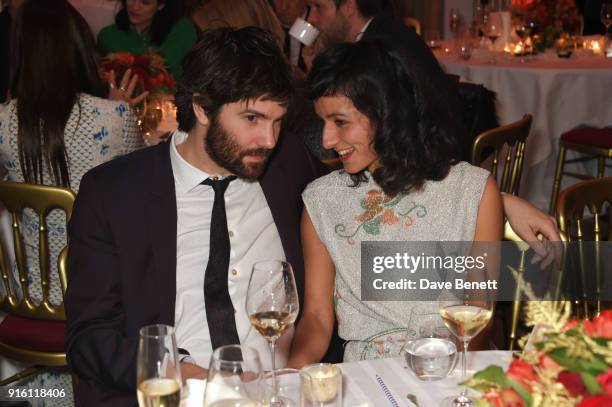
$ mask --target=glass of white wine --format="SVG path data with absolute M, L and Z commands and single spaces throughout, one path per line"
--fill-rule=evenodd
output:
M 254 264 L 247 291 L 246 300 L 246 311 L 251 323 L 268 342 L 271 355 L 272 381 L 275 389 L 276 383 L 274 372 L 275 368 L 275 355 L 276 341 L 296 320 L 299 310 L 299 303 L 295 280 L 291 265 L 287 262 L 276 260 L 259 261 Z M 281 398 L 271 397 L 270 406 L 275 407 L 283 406 L 284 404 Z
M 493 314 L 495 293 L 486 282 L 487 276 L 486 270 L 477 270 L 461 277 L 467 283 L 457 290 L 455 273 L 451 271 L 448 276 L 447 281 L 453 281 L 455 289 L 451 292 L 444 292 L 441 297 L 439 303 L 440 314 L 444 323 L 451 333 L 462 343 L 461 366 L 461 373 L 462 381 L 466 381 L 467 357 L 467 352 L 470 341 L 482 331 L 490 321 Z M 473 406 L 475 402 L 466 394 L 468 389 L 464 388 L 460 395 L 447 398 L 442 402 L 441 406 L 464 407 Z
M 181 400 L 181 387 L 182 383 L 174 330 L 172 326 L 158 324 L 143 327 L 140 331 L 140 336 L 137 360 L 137 394 L 139 407 L 179 407 Z
M 204 407 L 263 407 L 264 395 L 261 387 L 262 367 L 258 352 L 253 348 L 237 345 L 226 345 L 218 348 L 213 352 L 209 366 L 206 386 L 204 396 Z

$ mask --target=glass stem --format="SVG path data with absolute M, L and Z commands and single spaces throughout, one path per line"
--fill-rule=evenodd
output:
M 276 401 L 277 396 L 278 392 L 277 382 L 275 372 L 275 358 L 276 340 L 274 339 L 269 341 L 269 345 L 271 354 L 271 372 L 272 376 L 273 396 L 272 401 Z
M 462 360 L 462 381 L 465 381 L 467 378 L 467 354 L 469 343 L 469 339 L 467 340 L 463 339 Z M 461 396 L 466 397 L 467 395 L 467 387 L 463 386 L 462 393 L 461 391 Z

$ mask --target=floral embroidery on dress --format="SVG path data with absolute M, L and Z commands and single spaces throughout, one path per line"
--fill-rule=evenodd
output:
M 94 140 L 99 141 L 100 141 L 105 138 L 109 135 L 108 130 L 105 128 L 107 127 L 102 127 L 100 131 L 94 134 Z
M 360 354 L 360 360 L 367 360 L 390 357 L 394 357 L 398 356 L 406 343 L 406 328 L 392 328 L 369 337 L 362 341 L 363 345 Z
M 103 156 L 107 155 L 109 150 L 109 146 L 107 145 L 102 145 L 100 150 L 100 154 Z
M 120 115 L 118 116 L 123 117 L 123 115 L 127 110 L 126 105 L 122 103 L 118 105 L 115 110 Z
M 398 223 L 404 217 L 404 227 L 409 228 L 414 223 L 414 219 L 410 215 L 413 211 L 417 218 L 421 218 L 427 215 L 427 210 L 425 206 L 416 203 L 412 201 L 406 209 L 401 208 L 399 205 L 407 195 L 402 193 L 394 197 L 389 197 L 383 193 L 382 189 L 372 189 L 367 192 L 365 198 L 361 199 L 360 206 L 364 211 L 353 219 L 360 223 L 353 232 L 347 232 L 347 225 L 343 223 L 336 224 L 334 230 L 337 235 L 346 239 L 349 244 L 355 244 L 354 238 L 362 227 L 368 235 L 379 235 L 381 231 L 381 225 L 393 225 Z

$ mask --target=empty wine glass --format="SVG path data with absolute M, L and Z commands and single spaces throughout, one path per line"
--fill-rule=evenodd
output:
M 137 359 L 137 394 L 139 407 L 179 407 L 181 400 L 181 388 L 182 384 L 174 329 L 170 326 L 160 324 L 143 327 L 140 331 L 140 335 Z
M 408 366 L 418 379 L 425 381 L 439 380 L 448 376 L 455 366 L 457 349 L 451 333 L 442 321 L 437 303 L 426 303 L 415 306 L 411 311 L 408 327 L 405 346 L 403 352 Z
M 264 374 L 262 381 L 266 403 L 271 403 L 274 398 L 282 401 L 284 407 L 301 407 L 301 380 L 300 371 L 296 369 L 285 368 Z
M 491 52 L 495 52 L 495 43 L 498 38 L 501 37 L 503 29 L 503 23 L 499 14 L 495 13 L 491 13 L 488 17 L 484 30 L 485 35 L 491 42 Z M 495 56 L 493 55 L 491 62 L 494 63 L 496 62 Z
M 456 37 L 460 27 L 461 22 L 461 18 L 460 11 L 458 8 L 452 8 L 450 9 L 449 20 L 449 28 L 452 34 Z
M 600 17 L 601 21 L 605 27 L 606 29 L 606 36 L 609 36 L 609 29 L 612 24 L 612 3 L 608 2 L 603 2 L 601 8 L 600 13 Z
M 261 335 L 265 337 L 269 344 L 271 356 L 272 380 L 274 384 L 275 356 L 276 341 L 296 320 L 299 310 L 299 303 L 295 280 L 291 265 L 287 262 L 275 260 L 258 262 L 254 264 L 247 291 L 246 300 L 246 311 L 251 323 Z M 277 400 L 273 397 L 270 403 L 271 406 L 283 406 L 282 400 Z
M 261 388 L 262 366 L 257 351 L 248 347 L 237 345 L 228 345 L 217 348 L 213 353 L 209 367 L 206 386 L 204 394 L 204 407 L 262 407 L 264 402 L 264 395 Z

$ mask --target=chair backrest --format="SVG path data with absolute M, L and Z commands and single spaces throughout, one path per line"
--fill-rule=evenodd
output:
M 421 33 L 421 24 L 419 20 L 415 18 L 411 17 L 403 17 L 402 22 L 403 20 L 404 25 L 409 26 L 407 27 L 412 27 L 415 29 L 416 33 L 420 35 Z
M 65 315 L 63 302 L 57 306 L 52 304 L 49 299 L 50 283 L 50 274 L 49 265 L 52 259 L 49 258 L 49 246 L 45 218 L 52 209 L 60 209 L 65 212 L 67 222 L 71 216 L 75 195 L 71 190 L 62 188 L 31 184 L 0 181 L 0 200 L 10 214 L 15 258 L 21 292 L 15 292 L 15 287 L 9 282 L 13 277 L 13 273 L 3 246 L 0 243 L 0 267 L 3 287 L 6 294 L 0 301 L 0 310 L 25 317 L 56 320 L 65 320 Z M 31 208 L 38 216 L 39 254 L 39 267 L 42 295 L 42 301 L 37 305 L 30 296 L 24 246 L 20 229 L 20 221 L 22 213 L 25 208 Z M 59 277 L 63 294 L 66 290 L 67 278 L 67 246 L 58 255 L 58 267 Z
M 602 280 L 601 271 L 601 241 L 612 241 L 612 221 L 608 217 L 607 228 L 607 236 L 605 232 L 605 216 L 604 211 L 607 204 L 612 206 L 612 177 L 606 177 L 579 182 L 562 191 L 557 202 L 557 218 L 560 230 L 568 242 L 576 242 L 578 253 L 577 258 L 583 297 L 582 306 L 585 317 L 590 317 L 589 303 L 595 303 L 595 313 L 598 314 L 601 310 L 600 292 Z M 587 281 L 595 281 L 595 292 L 596 298 L 587 298 Z M 589 262 L 587 258 L 589 252 L 586 241 L 591 241 L 593 261 Z M 585 209 L 593 216 L 588 222 L 585 218 Z
M 508 334 L 509 338 L 509 349 L 512 350 L 516 349 L 517 343 L 518 327 L 520 318 L 522 301 L 521 300 L 522 293 L 519 285 L 517 284 L 514 297 L 512 304 L 512 311 L 510 325 L 510 329 Z M 504 225 L 504 241 L 511 241 L 515 243 L 520 254 L 518 264 L 515 265 L 517 273 L 522 275 L 525 271 L 526 263 L 526 254 L 529 249 L 529 245 L 521 239 L 511 227 L 507 220 Z
M 486 159 L 483 155 L 491 151 L 493 155 L 490 169 L 493 176 L 497 181 L 500 189 L 500 191 L 517 195 L 521 176 L 526 142 L 531 126 L 532 120 L 532 116 L 527 114 L 519 121 L 483 132 L 474 141 L 472 149 L 471 162 L 474 165 L 480 165 Z M 498 176 L 498 168 L 500 161 L 500 155 L 503 155 L 503 169 L 501 173 L 501 177 Z

